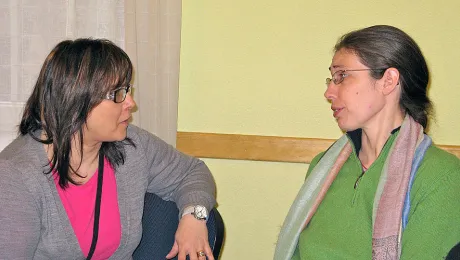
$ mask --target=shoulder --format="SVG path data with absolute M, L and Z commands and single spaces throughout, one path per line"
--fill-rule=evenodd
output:
M 147 142 L 165 142 L 155 135 L 151 133 L 146 130 L 134 125 L 129 125 L 127 131 L 127 137 L 131 139 L 136 145 L 141 145 L 146 143 Z
M 326 150 L 316 155 L 311 161 L 307 172 L 307 177 L 310 173 L 315 167 L 327 152 L 331 149 L 340 148 L 343 144 L 344 146 L 345 142 L 349 141 L 347 135 L 344 135 L 341 137 L 336 141 Z
M 421 173 L 427 175 L 434 180 L 437 179 L 441 179 L 453 177 L 454 178 L 460 178 L 460 159 L 454 155 L 434 145 L 431 145 L 426 152 L 417 174 Z
M 25 136 L 19 136 L 8 145 L 0 152 L 0 159 L 4 159 L 9 161 L 18 158 L 24 157 L 23 152 L 26 150 L 24 149 L 27 145 L 27 137 Z
M 30 192 L 31 186 L 35 189 L 39 188 L 36 181 L 36 177 L 38 177 L 33 175 L 38 171 L 31 171 L 27 164 L 18 164 L 16 160 L 9 160 L 5 158 L 0 158 L 0 200 L 3 205 L 7 201 L 11 199 L 16 200 L 20 200 L 20 198 L 18 197 Z
M 2 162 L 0 169 L 13 167 L 19 170 L 21 169 L 25 169 L 25 171 L 28 171 L 30 167 L 37 168 L 36 158 L 39 156 L 36 150 L 40 148 L 40 144 L 27 135 L 24 136 L 19 136 L 0 152 L 0 159 Z
M 436 193 L 444 193 L 457 192 L 460 200 L 460 159 L 454 155 L 434 145 L 431 145 L 426 152 L 422 162 L 415 176 L 413 189 L 419 193 L 422 197 L 427 194 L 431 194 L 436 191 Z
M 315 156 L 311 161 L 308 168 L 306 176 L 307 177 L 311 172 L 326 152 L 327 151 L 324 151 L 320 153 Z
M 455 169 L 459 170 L 460 164 L 460 159 L 454 155 L 434 145 L 431 145 L 426 152 L 421 166 L 430 167 L 440 167 L 448 169 Z
M 138 140 L 138 139 L 146 136 L 151 135 L 150 133 L 143 129 L 137 126 L 130 124 L 127 129 L 127 137 L 132 139 L 134 140 Z
M 324 155 L 327 152 L 325 151 L 324 151 L 320 153 L 315 156 L 310 163 L 310 167 L 313 166 L 315 166 Z
M 41 184 L 47 183 L 49 175 L 45 174 L 48 169 L 49 163 L 42 143 L 38 142 L 28 135 L 18 137 L 10 144 L 6 148 L 0 152 L 0 182 L 3 187 L 2 188 L 21 190 L 27 190 L 40 193 L 44 189 Z
M 135 146 L 126 146 L 128 154 L 137 154 L 137 156 L 151 156 L 156 157 L 156 155 L 168 153 L 170 151 L 175 150 L 172 146 L 157 136 L 137 126 L 129 125 L 127 131 L 127 137 L 131 139 Z
M 4 192 L 8 192 L 9 190 L 17 188 L 19 183 L 23 183 L 24 173 L 23 175 L 24 170 L 20 169 L 20 165 L 17 164 L 12 161 L 3 158 L 1 159 L 0 160 L 0 189 Z

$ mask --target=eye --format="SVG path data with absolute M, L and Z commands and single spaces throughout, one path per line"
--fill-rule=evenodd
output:
M 342 78 L 343 71 L 336 71 L 336 72 L 332 74 L 332 82 L 333 80 L 334 84 L 338 85 L 336 84 L 340 84 L 340 81 L 341 83 L 343 76 Z
M 348 76 L 349 74 L 344 71 L 339 71 L 334 75 L 336 75 L 335 80 L 335 84 L 337 85 L 343 82 L 344 78 Z

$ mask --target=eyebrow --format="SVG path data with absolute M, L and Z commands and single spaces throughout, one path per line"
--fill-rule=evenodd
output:
M 330 66 L 328 69 L 330 70 L 336 68 L 343 68 L 346 66 L 340 65 L 332 65 L 334 66 Z
M 330 72 L 332 69 L 340 68 L 342 69 L 345 67 L 342 65 L 333 65 L 335 66 L 331 66 L 328 68 Z

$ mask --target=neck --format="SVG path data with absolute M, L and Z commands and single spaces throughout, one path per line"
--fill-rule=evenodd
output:
M 81 147 L 79 139 L 76 134 L 71 142 L 70 161 L 69 174 L 70 178 L 77 183 L 83 184 L 87 182 L 94 174 L 98 168 L 98 164 L 99 152 L 102 145 L 102 142 L 87 143 L 86 144 L 84 140 Z M 48 159 L 51 161 L 53 157 L 53 145 L 52 144 L 48 145 L 44 145 L 48 155 Z
M 378 157 L 384 146 L 391 134 L 392 130 L 393 130 L 401 125 L 404 119 L 404 113 L 388 113 L 392 117 L 380 118 L 375 120 L 376 124 L 363 127 L 362 130 L 361 145 L 361 149 L 359 152 L 359 157 L 364 167 L 368 168 Z
M 73 169 L 72 179 L 78 183 L 85 183 L 93 176 L 95 172 L 98 167 L 98 163 L 99 153 L 102 143 L 100 142 L 96 142 L 89 144 L 84 142 L 80 149 L 80 142 L 75 138 L 73 139 L 70 160 L 71 169 Z

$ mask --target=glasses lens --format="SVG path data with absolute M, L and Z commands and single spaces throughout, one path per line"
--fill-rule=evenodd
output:
M 344 79 L 343 74 L 344 74 L 343 71 L 338 71 L 334 73 L 332 77 L 332 80 L 336 85 L 341 83 L 343 80 Z
M 325 82 L 327 86 L 329 86 L 332 80 L 331 78 L 326 78 L 326 81 Z
M 127 91 L 125 90 L 127 89 L 123 88 L 118 90 L 115 92 L 115 100 L 113 100 L 117 103 L 120 103 L 124 101 L 126 96 Z

